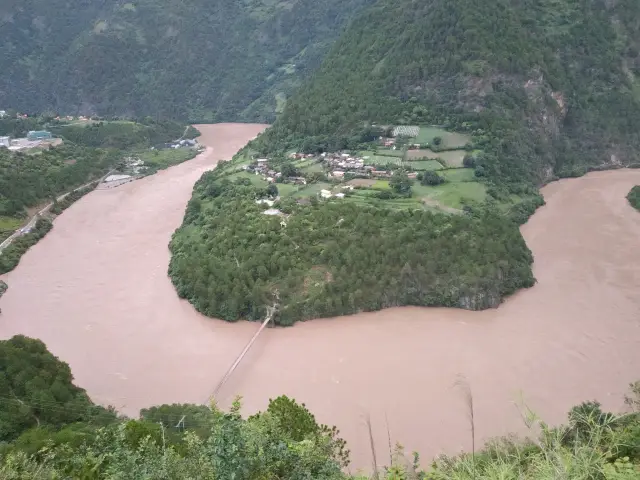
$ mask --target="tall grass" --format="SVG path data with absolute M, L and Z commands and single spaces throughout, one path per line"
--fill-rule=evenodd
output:
M 625 397 L 625 403 L 630 411 L 619 415 L 603 412 L 597 402 L 586 402 L 573 408 L 569 414 L 568 423 L 557 427 L 550 427 L 525 405 L 521 410 L 523 420 L 530 434 L 527 438 L 507 437 L 492 440 L 480 451 L 476 451 L 475 416 L 472 391 L 467 381 L 462 377 L 455 384 L 462 392 L 468 411 L 472 448 L 471 452 L 453 456 L 441 456 L 435 459 L 427 471 L 420 470 L 416 453 L 413 463 L 407 461 L 401 446 L 397 445 L 390 466 L 386 468 L 382 478 L 377 468 L 372 478 L 387 480 L 611 480 L 640 480 L 640 382 L 632 383 L 630 394 Z M 370 432 L 372 455 L 376 459 L 373 438 Z M 372 424 L 368 420 L 369 432 Z

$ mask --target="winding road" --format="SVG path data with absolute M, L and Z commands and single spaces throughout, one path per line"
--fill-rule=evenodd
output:
M 50 202 L 30 218 L 27 224 L 18 229 L 9 237 L 0 244 L 0 254 L 17 238 L 29 232 L 35 225 L 38 219 L 41 216 L 49 211 L 49 209 L 53 206 L 53 202 Z M 99 184 L 103 180 L 115 170 L 111 170 L 98 180 L 94 180 L 67 192 L 57 197 L 56 200 L 58 202 L 64 199 L 71 193 L 82 189 L 96 182 Z

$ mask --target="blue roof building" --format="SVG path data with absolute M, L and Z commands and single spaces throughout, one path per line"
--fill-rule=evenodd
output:
M 27 138 L 29 141 L 46 140 L 52 139 L 52 135 L 51 132 L 45 131 L 29 131 L 27 135 Z

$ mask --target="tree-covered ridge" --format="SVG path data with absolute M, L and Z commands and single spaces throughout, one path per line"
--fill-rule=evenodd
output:
M 467 0 L 416 2 L 409 0 L 381 0 L 358 16 L 328 54 L 319 70 L 288 103 L 281 118 L 254 143 L 260 151 L 274 153 L 291 147 L 307 151 L 338 148 L 367 123 L 436 124 L 471 134 L 487 153 L 483 165 L 492 181 L 502 185 L 525 182 L 538 184 L 554 177 L 583 174 L 589 167 L 627 165 L 638 162 L 637 152 L 640 145 L 640 69 L 639 30 L 640 5 L 632 0 L 605 2 L 598 0 L 524 0 L 473 1 Z
M 53 356 L 42 342 L 21 336 L 16 336 L 9 340 L 0 340 L 0 443 L 14 440 L 26 431 L 35 427 L 58 429 L 71 423 L 92 421 L 105 422 L 115 419 L 114 414 L 94 405 L 84 391 L 71 383 L 73 379 L 69 366 Z
M 99 177 L 118 161 L 121 155 L 116 151 L 108 151 L 63 144 L 57 147 L 49 148 L 38 153 L 11 152 L 0 147 L 0 216 L 9 216 L 24 215 L 26 208 L 35 206 L 43 202 L 51 201 L 54 197 Z
M 277 302 L 276 322 L 285 326 L 301 320 L 369 311 L 400 305 L 446 306 L 479 309 L 497 306 L 506 295 L 534 283 L 531 271 L 532 257 L 515 223 L 498 214 L 480 208 L 476 214 L 448 215 L 415 209 L 396 210 L 380 206 L 357 206 L 339 201 L 298 203 L 290 197 L 273 205 L 280 209 L 273 212 L 255 201 L 268 195 L 268 190 L 253 186 L 248 179 L 231 180 L 220 176 L 219 170 L 205 174 L 197 183 L 182 226 L 174 235 L 170 247 L 172 254 L 169 272 L 180 296 L 189 299 L 197 309 L 207 315 L 233 321 L 243 318 L 256 320 L 264 316 L 267 308 Z
M 218 407 L 184 404 L 162 405 L 142 410 L 139 419 L 116 418 L 113 412 L 94 406 L 83 391 L 73 385 L 69 367 L 52 356 L 41 342 L 23 337 L 0 342 L 0 381 L 4 392 L 13 392 L 16 396 L 3 398 L 0 408 L 0 478 L 50 480 L 63 478 L 102 479 L 221 479 L 258 480 L 292 479 L 358 480 L 373 479 L 395 480 L 504 479 L 546 480 L 567 479 L 636 480 L 640 474 L 640 382 L 631 385 L 630 394 L 624 398 L 628 412 L 619 415 L 602 410 L 598 402 L 585 402 L 571 409 L 566 424 L 552 428 L 529 413 L 523 416 L 531 430 L 531 438 L 522 440 L 512 437 L 496 439 L 480 450 L 451 457 L 437 457 L 427 469 L 422 467 L 417 452 L 410 461 L 398 444 L 392 452 L 391 440 L 383 448 L 393 454 L 389 465 L 382 468 L 374 464 L 372 475 L 346 473 L 344 467 L 349 466 L 349 451 L 336 428 L 320 424 L 306 407 L 285 396 L 270 400 L 267 409 L 245 419 L 241 414 L 241 403 L 238 398 L 227 413 Z M 376 445 L 371 445 L 374 459 Z
M 640 185 L 637 185 L 632 188 L 627 196 L 627 198 L 630 204 L 635 208 L 640 211 Z
M 93 2 L 85 0 L 11 1 L 0 6 L 0 26 L 3 32 L 3 54 L 0 58 L 0 108 L 14 107 L 27 112 L 39 112 L 49 109 L 67 114 L 114 114 L 124 116 L 146 115 L 204 121 L 251 120 L 270 121 L 286 99 L 297 87 L 302 79 L 315 69 L 330 46 L 354 14 L 374 0 L 273 1 L 269 0 L 200 0 L 181 2 L 150 0 Z

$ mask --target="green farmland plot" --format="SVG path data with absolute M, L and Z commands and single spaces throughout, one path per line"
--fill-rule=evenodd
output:
M 414 161 L 406 162 L 406 165 L 409 170 L 425 171 L 428 170 L 434 171 L 443 169 L 442 164 L 435 160 L 420 160 L 418 161 Z
M 443 129 L 435 127 L 420 127 L 420 130 L 417 136 L 413 138 L 413 142 L 422 144 L 427 143 L 432 144 L 435 137 L 439 137 L 443 140 L 441 146 L 444 148 L 462 148 L 471 141 L 471 136 L 453 132 L 449 132 Z

